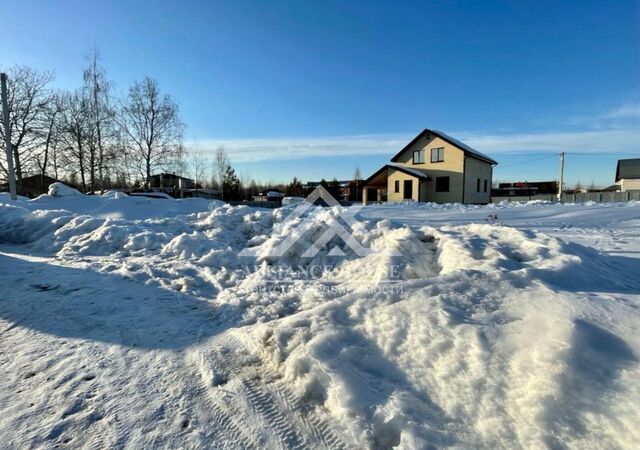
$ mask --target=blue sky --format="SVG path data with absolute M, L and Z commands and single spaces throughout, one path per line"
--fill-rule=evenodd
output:
M 367 177 L 423 128 L 439 129 L 466 142 L 500 161 L 493 178 L 500 180 L 556 179 L 559 161 L 552 154 L 567 151 L 567 182 L 612 184 L 617 158 L 640 156 L 640 1 L 424 1 L 420 2 L 320 1 L 227 1 L 146 1 L 70 1 L 14 2 L 3 10 L 11 19 L 0 28 L 0 64 L 4 67 L 17 63 L 55 71 L 57 86 L 71 88 L 80 85 L 85 52 L 97 45 L 110 77 L 121 91 L 146 74 L 159 80 L 161 87 L 179 102 L 188 139 L 211 151 L 223 144 L 240 173 L 264 180 L 287 180 L 296 175 L 306 180 L 351 177 L 357 164 Z

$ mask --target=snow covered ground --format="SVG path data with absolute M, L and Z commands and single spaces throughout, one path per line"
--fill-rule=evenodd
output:
M 198 199 L 180 201 L 129 197 L 113 193 L 102 196 L 44 196 L 32 201 L 0 199 L 0 437 L 0 448 L 160 447 L 165 448 L 640 448 L 640 203 L 564 205 L 540 203 L 476 206 L 444 205 L 385 205 L 345 208 L 310 208 L 302 218 L 287 217 L 299 204 L 273 210 L 226 206 Z M 361 255 L 336 235 L 306 257 L 300 255 L 326 234 L 327 224 L 352 216 L 351 237 L 372 252 Z M 276 250 L 293 237 L 293 245 L 276 258 Z M 249 247 L 253 256 L 240 256 Z

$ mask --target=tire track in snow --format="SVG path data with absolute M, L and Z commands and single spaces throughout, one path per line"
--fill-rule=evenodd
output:
M 218 389 L 218 382 L 215 378 L 215 374 L 220 371 L 218 366 L 222 361 L 213 357 L 214 352 L 207 355 L 199 351 L 196 363 L 202 382 L 198 391 L 200 398 L 207 399 L 206 406 L 210 409 L 205 413 L 210 414 L 216 428 L 220 433 L 220 440 L 221 448 L 230 448 L 259 449 L 263 447 L 254 437 L 246 433 L 247 427 L 243 427 L 238 420 L 238 411 L 233 409 L 233 401 L 230 394 L 222 389 Z
M 328 423 L 318 416 L 305 411 L 304 404 L 293 391 L 277 381 L 272 381 L 268 384 L 260 381 L 266 379 L 276 380 L 276 374 L 261 365 L 255 373 L 238 364 L 238 355 L 253 359 L 246 346 L 237 339 L 227 335 L 223 341 L 211 343 L 218 346 L 206 352 L 199 350 L 201 375 L 212 402 L 215 417 L 225 424 L 232 424 L 224 431 L 236 437 L 244 435 L 243 431 L 248 423 L 262 422 L 260 431 L 269 433 L 267 438 L 273 440 L 272 444 L 283 449 L 295 449 L 316 448 L 336 450 L 348 448 L 338 434 L 333 431 Z M 236 448 L 264 448 L 266 443 L 250 441 L 241 444 Z M 234 387 L 239 391 L 232 395 L 223 387 L 235 381 Z M 249 409 L 230 406 L 234 403 L 241 404 L 244 399 L 248 404 Z M 242 428 L 233 425 L 237 420 Z M 220 402 L 226 395 L 228 402 Z

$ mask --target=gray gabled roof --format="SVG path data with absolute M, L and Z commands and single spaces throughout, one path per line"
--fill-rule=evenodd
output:
M 495 160 L 484 154 L 476 150 L 464 143 L 438 130 L 433 130 L 425 129 L 420 133 L 408 144 L 390 160 L 395 163 L 402 153 L 410 147 L 422 137 L 425 135 L 430 134 L 439 137 L 450 144 L 462 150 L 467 155 L 494 165 L 499 164 Z
M 426 172 L 422 170 L 409 167 L 397 164 L 387 164 L 387 166 L 408 174 L 413 175 L 419 178 L 423 178 L 427 179 L 430 178 Z
M 395 164 L 386 164 L 363 182 L 365 185 L 369 182 L 377 177 L 381 172 L 390 168 L 428 181 L 432 179 L 425 171 L 404 166 Z
M 640 158 L 633 159 L 626 159 L 618 160 L 616 172 L 616 177 L 615 181 L 617 182 L 621 179 L 640 179 Z

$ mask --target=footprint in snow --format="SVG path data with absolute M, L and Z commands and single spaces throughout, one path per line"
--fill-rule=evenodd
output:
M 38 284 L 33 284 L 30 286 L 36 290 L 41 291 L 43 291 L 42 292 L 55 290 L 59 288 L 59 285 Z

